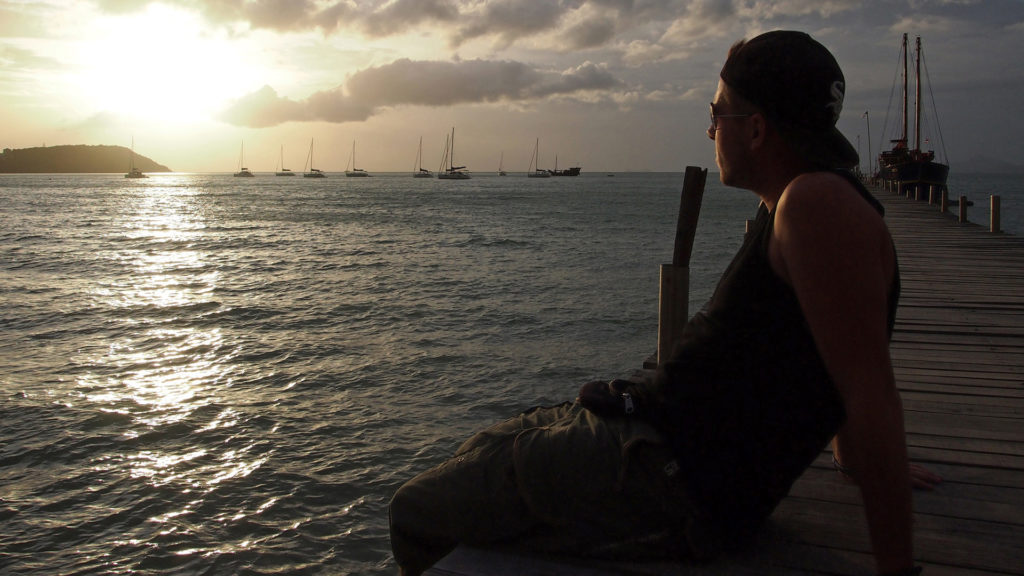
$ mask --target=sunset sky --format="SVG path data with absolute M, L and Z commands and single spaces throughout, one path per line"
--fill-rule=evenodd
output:
M 276 170 L 281 145 L 286 168 L 303 170 L 311 139 L 316 139 L 316 167 L 329 171 L 344 170 L 355 141 L 359 167 L 375 172 L 412 170 L 419 138 L 423 137 L 424 167 L 438 169 L 447 132 L 456 127 L 456 161 L 475 172 L 494 172 L 503 153 L 506 170 L 527 170 L 535 139 L 540 138 L 541 167 L 581 165 L 585 172 L 636 170 L 679 171 L 689 164 L 714 167 L 713 149 L 705 134 L 718 71 L 728 48 L 735 40 L 778 28 L 806 30 L 832 50 L 847 74 L 847 96 L 839 126 L 860 150 L 865 169 L 870 146 L 874 156 L 896 122 L 894 92 L 901 35 L 921 36 L 932 93 L 926 92 L 927 137 L 942 156 L 940 137 L 952 169 L 971 166 L 979 156 L 1024 166 L 1024 3 L 1020 0 L 390 0 L 0 0 L 0 148 L 67 144 L 135 145 L 136 152 L 179 171 L 226 172 L 237 170 L 243 141 L 247 167 L 261 173 Z

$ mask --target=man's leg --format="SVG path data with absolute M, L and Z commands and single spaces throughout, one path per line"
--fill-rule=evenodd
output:
M 455 456 L 439 466 L 421 474 L 405 484 L 394 495 L 390 507 L 391 544 L 396 561 L 405 574 L 419 574 L 449 553 L 460 543 L 483 545 L 511 540 L 530 531 L 537 524 L 520 497 L 515 474 L 512 453 L 515 438 L 522 430 L 548 424 L 568 413 L 569 405 L 535 409 L 493 426 L 477 434 L 460 447 Z

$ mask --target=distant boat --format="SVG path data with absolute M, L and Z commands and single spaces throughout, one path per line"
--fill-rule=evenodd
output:
M 275 173 L 276 176 L 293 176 L 296 174 L 288 168 L 284 168 L 283 159 L 283 146 L 282 144 L 280 155 L 280 170 Z
M 551 175 L 556 177 L 565 176 L 572 177 L 579 176 L 582 168 L 578 166 L 569 168 L 562 170 L 558 170 L 558 157 L 556 154 L 555 161 L 555 166 L 553 170 L 549 171 Z
M 548 178 L 552 175 L 547 170 L 543 170 L 538 167 L 539 151 L 539 137 L 535 143 L 535 147 L 528 170 L 527 175 L 530 178 Z
M 499 162 L 498 175 L 501 176 L 507 176 L 507 172 L 504 170 L 503 165 L 503 153 L 502 151 Z
M 134 161 L 134 139 L 132 139 L 132 146 L 130 154 L 130 167 L 128 172 L 123 176 L 126 178 L 148 178 L 148 176 L 142 172 L 135 166 Z
M 454 128 L 453 126 L 450 140 L 446 137 L 446 144 L 441 166 L 437 175 L 438 179 L 454 179 L 458 180 L 465 179 L 470 179 L 470 174 L 465 171 L 466 166 L 454 166 Z
M 345 173 L 346 177 L 368 177 L 369 173 L 362 169 L 356 167 L 355 158 L 355 141 L 353 141 L 351 154 L 349 163 L 346 167 Z M 349 165 L 353 168 L 350 170 L 348 169 Z
M 304 172 L 303 176 L 306 178 L 325 178 L 326 176 L 322 171 L 313 167 L 313 157 L 314 143 L 312 139 L 306 163 L 304 166 L 304 171 L 308 166 L 309 170 Z
M 914 188 L 922 189 L 926 192 L 928 186 L 937 186 L 940 190 L 946 187 L 949 165 L 935 161 L 935 153 L 931 150 L 925 151 L 921 149 L 921 80 L 920 71 L 921 49 L 920 36 L 916 40 L 916 63 L 915 68 L 916 84 L 915 107 L 915 137 L 914 148 L 909 148 L 908 135 L 908 56 L 907 35 L 903 33 L 901 52 L 901 58 L 903 69 L 903 89 L 902 132 L 898 138 L 891 141 L 892 147 L 889 151 L 883 151 L 879 156 L 878 176 L 883 179 L 899 181 Z
M 429 170 L 422 168 L 422 135 L 419 141 L 419 145 L 414 168 L 412 175 L 415 178 L 433 178 L 433 174 Z
M 254 175 L 249 169 L 244 166 L 244 143 L 243 141 L 241 149 L 239 165 L 240 170 L 233 175 L 236 177 L 253 177 Z

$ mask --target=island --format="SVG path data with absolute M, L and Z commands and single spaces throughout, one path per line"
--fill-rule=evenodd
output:
M 99 145 L 62 145 L 57 146 L 16 149 L 5 148 L 0 155 L 0 173 L 125 173 L 133 160 L 134 166 L 143 172 L 171 172 L 171 169 L 136 153 L 132 159 L 133 153 L 131 149 L 121 146 Z

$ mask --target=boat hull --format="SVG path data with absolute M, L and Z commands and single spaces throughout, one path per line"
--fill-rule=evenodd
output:
M 949 169 L 948 165 L 928 160 L 911 161 L 882 165 L 880 175 L 883 179 L 897 181 L 903 184 L 905 188 L 927 190 L 931 185 L 942 189 L 946 187 Z
M 556 169 L 551 172 L 552 176 L 561 177 L 572 177 L 579 176 L 581 172 L 581 167 L 572 167 L 567 169 L 561 170 Z

